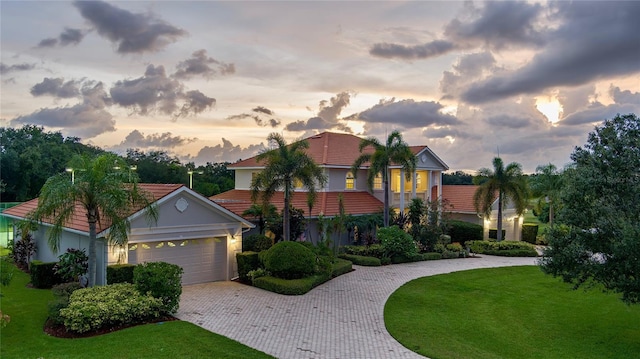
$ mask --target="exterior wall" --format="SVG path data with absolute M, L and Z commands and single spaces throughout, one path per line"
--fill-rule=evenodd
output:
M 523 220 L 523 216 L 518 217 L 516 214 L 514 209 L 503 209 L 503 230 L 505 230 L 505 236 L 504 240 L 515 241 L 521 241 L 521 232 Z M 489 229 L 497 229 L 497 210 L 492 211 L 490 219 L 484 219 L 484 238 L 485 240 L 489 239 Z
M 247 190 L 250 189 L 252 178 L 252 173 L 260 170 L 240 169 L 235 169 L 235 189 Z
M 346 191 L 346 176 L 350 169 L 344 168 L 328 168 L 325 173 L 326 173 L 328 178 L 328 182 L 327 191 Z M 354 185 L 354 191 L 364 191 L 368 190 L 367 185 L 367 170 L 360 170 L 357 174 Z
M 447 215 L 450 220 L 457 220 L 466 222 L 480 225 L 484 225 L 484 220 L 480 217 L 476 216 L 478 215 L 474 213 L 451 213 L 447 213 Z

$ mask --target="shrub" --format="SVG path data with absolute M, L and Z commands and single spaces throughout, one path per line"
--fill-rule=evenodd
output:
M 297 279 L 306 277 L 312 275 L 316 269 L 316 257 L 310 249 L 299 243 L 288 241 L 286 242 L 279 242 L 269 249 L 263 257 L 265 269 L 271 273 L 275 277 L 285 279 Z
M 83 249 L 68 248 L 67 251 L 58 257 L 58 263 L 54 266 L 54 270 L 65 282 L 75 281 L 79 280 L 79 276 L 86 274 L 88 269 L 88 257 Z
M 134 283 L 134 270 L 137 265 L 131 264 L 118 264 L 107 266 L 107 284 L 126 283 Z
M 69 283 L 65 283 L 56 285 L 52 287 L 52 293 L 55 298 L 67 298 L 67 300 L 74 291 L 82 288 L 79 282 L 70 282 Z
M 465 242 L 469 241 L 478 240 L 483 240 L 483 228 L 481 225 L 457 220 L 453 220 L 449 222 L 450 227 L 448 233 L 453 241 L 458 242 L 464 246 Z
M 373 244 L 368 246 L 360 246 L 348 245 L 343 247 L 345 253 L 347 254 L 378 258 L 381 259 L 385 257 L 383 248 L 381 244 Z
M 159 317 L 164 305 L 161 299 L 148 295 L 141 294 L 133 284 L 124 283 L 78 289 L 71 294 L 68 307 L 59 310 L 60 314 L 67 329 L 79 333 L 96 330 L 106 326 L 113 326 L 140 323 L 150 319 Z
M 247 276 L 250 280 L 253 285 L 255 281 L 255 279 L 265 276 L 269 275 L 269 274 L 266 270 L 262 268 L 258 268 L 247 273 Z
M 529 243 L 534 244 L 536 243 L 536 240 L 538 232 L 538 225 L 523 224 L 522 229 L 522 240 Z
M 382 264 L 380 259 L 378 258 L 373 257 L 356 255 L 350 254 L 342 254 L 338 257 L 349 261 L 350 261 L 354 264 L 364 266 L 381 266 Z
M 526 242 L 506 241 L 497 242 L 487 241 L 474 241 L 467 243 L 472 253 L 505 256 L 538 256 L 534 246 Z
M 348 260 L 337 258 L 339 259 L 336 259 L 332 266 L 332 277 L 337 277 L 344 274 L 348 273 L 352 271 L 352 262 Z
M 246 251 L 248 252 L 236 253 L 236 258 L 238 269 L 239 280 L 244 283 L 251 283 L 251 278 L 249 277 L 249 273 L 259 268 L 260 264 L 258 253 L 250 251 Z
M 181 279 L 183 270 L 180 266 L 164 262 L 151 262 L 136 265 L 134 272 L 134 280 L 135 286 L 140 293 L 149 294 L 156 298 L 160 299 L 162 304 L 161 309 L 161 314 L 172 314 L 176 312 L 179 306 L 179 301 L 182 290 Z
M 12 280 L 14 272 L 14 266 L 10 263 L 8 258 L 4 257 L 3 257 L 1 258 L 0 259 L 0 285 L 4 286 L 8 286 Z
M 393 264 L 407 263 L 421 261 L 423 260 L 423 256 L 419 253 L 412 253 L 414 254 L 407 255 L 397 254 L 392 256 L 390 259 Z
M 54 300 L 49 302 L 47 308 L 48 306 L 49 319 L 53 321 L 56 324 L 64 324 L 64 320 L 60 314 L 60 310 L 68 307 L 70 295 L 76 290 L 81 289 L 80 283 L 76 282 L 65 283 L 56 285 L 52 287 L 52 293 L 54 297 Z
M 463 248 L 461 244 L 459 243 L 450 243 L 452 244 L 448 244 L 445 246 L 446 250 L 455 252 L 459 252 L 463 251 Z
M 460 256 L 460 252 L 456 251 L 455 251 L 446 250 L 441 253 L 441 258 L 444 259 L 450 259 L 459 258 Z
M 41 289 L 46 289 L 50 288 L 55 285 L 63 282 L 62 278 L 55 273 L 54 268 L 57 262 L 47 262 L 47 263 L 37 260 L 31 261 L 31 268 L 30 272 L 31 282 L 34 287 Z
M 391 257 L 393 263 L 393 256 L 401 256 L 409 258 L 418 252 L 416 245 L 411 236 L 395 225 L 390 227 L 382 228 L 378 231 L 378 237 L 383 248 L 384 253 L 386 257 Z
M 17 266 L 21 268 L 27 269 L 31 260 L 31 256 L 33 256 L 37 251 L 37 247 L 35 241 L 30 234 L 26 234 L 22 239 L 18 240 L 13 243 L 13 249 L 10 256 L 14 261 Z
M 442 259 L 442 254 L 433 252 L 428 252 L 430 253 L 424 253 L 422 254 L 423 260 L 437 260 Z
M 281 294 L 288 295 L 301 295 L 307 293 L 313 288 L 315 283 L 320 280 L 316 276 L 312 276 L 304 278 L 287 280 L 287 279 L 278 278 L 271 276 L 264 276 L 255 279 L 254 286 L 262 289 Z

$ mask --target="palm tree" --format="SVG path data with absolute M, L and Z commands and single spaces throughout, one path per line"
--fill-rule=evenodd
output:
M 241 214 L 244 216 L 251 216 L 255 219 L 257 219 L 259 231 L 261 235 L 264 235 L 268 220 L 277 216 L 277 209 L 274 205 L 270 204 L 265 205 L 263 204 L 256 204 L 254 203 L 246 210 Z
M 388 137 L 385 145 L 381 144 L 376 138 L 371 137 L 361 140 L 359 147 L 360 156 L 356 159 L 351 168 L 352 173 L 355 179 L 362 164 L 369 163 L 367 179 L 368 189 L 372 191 L 375 177 L 381 173 L 384 190 L 384 225 L 386 228 L 389 224 L 389 167 L 393 165 L 400 165 L 405 172 L 406 179 L 410 180 L 413 173 L 416 167 L 416 158 L 407 144 L 403 141 L 402 136 L 398 131 L 393 131 Z M 369 146 L 373 147 L 373 152 L 361 153 Z
M 130 224 L 127 218 L 134 210 L 145 209 L 145 214 L 149 220 L 157 221 L 158 214 L 151 195 L 137 186 L 137 174 L 131 171 L 124 160 L 113 154 L 104 154 L 94 158 L 83 156 L 74 157 L 70 163 L 75 175 L 74 181 L 70 181 L 68 175 L 63 173 L 49 178 L 41 189 L 37 207 L 30 215 L 30 219 L 38 222 L 51 221 L 53 226 L 49 233 L 48 244 L 55 253 L 59 250 L 60 235 L 64 226 L 73 216 L 78 203 L 85 210 L 89 227 L 89 271 L 88 286 L 94 286 L 96 279 L 96 223 L 111 224 L 106 238 L 110 244 L 123 246 L 127 243 Z
M 549 222 L 550 226 L 553 226 L 554 216 L 554 208 L 562 186 L 562 178 L 561 174 L 553 164 L 550 163 L 546 165 L 541 165 L 536 168 L 536 175 L 532 177 L 530 182 L 531 184 L 532 194 L 537 197 L 545 197 L 549 205 Z
M 264 169 L 256 175 L 251 184 L 251 197 L 254 202 L 260 197 L 266 205 L 277 191 L 281 189 L 284 193 L 283 226 L 283 236 L 285 241 L 290 240 L 290 203 L 292 194 L 294 190 L 294 182 L 299 181 L 307 190 L 309 196 L 315 196 L 316 186 L 324 187 L 327 179 L 322 170 L 305 151 L 309 146 L 307 141 L 298 141 L 288 145 L 282 136 L 277 133 L 272 133 L 266 138 L 269 143 L 275 142 L 277 148 L 260 153 L 256 158 L 258 163 L 264 162 Z
M 505 169 L 502 158 L 496 157 L 493 161 L 494 169 L 482 168 L 478 171 L 477 175 L 473 180 L 479 186 L 474 195 L 474 203 L 476 211 L 480 212 L 489 217 L 491 213 L 491 208 L 497 192 L 498 196 L 497 240 L 502 241 L 502 215 L 504 204 L 508 198 L 514 204 L 517 215 L 522 215 L 526 208 L 528 197 L 528 188 L 526 179 L 523 175 L 520 163 L 511 162 Z

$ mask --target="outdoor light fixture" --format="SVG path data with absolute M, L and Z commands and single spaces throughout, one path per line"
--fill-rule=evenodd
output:
M 75 169 L 71 168 L 65 168 L 66 173 L 67 172 L 70 172 L 71 174 L 71 183 L 74 184 L 75 182 Z
M 187 172 L 189 175 L 189 188 L 192 189 L 193 181 L 193 174 L 195 173 L 199 174 L 203 174 L 203 171 L 195 171 L 191 170 Z

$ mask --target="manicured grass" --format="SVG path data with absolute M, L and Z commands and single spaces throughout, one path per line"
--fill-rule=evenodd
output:
M 542 234 L 543 232 L 549 225 L 548 223 L 544 223 L 540 222 L 538 218 L 534 215 L 532 210 L 528 210 L 524 215 L 523 222 L 523 224 L 527 224 L 538 225 L 538 235 Z
M 52 299 L 51 291 L 24 287 L 29 281 L 29 277 L 16 269 L 11 285 L 1 289 L 0 307 L 3 313 L 11 316 L 11 322 L 4 328 L 0 329 L 0 357 L 4 359 L 13 358 L 177 358 L 270 358 L 272 357 L 225 337 L 210 332 L 188 322 L 176 321 L 143 325 L 96 337 L 77 339 L 64 339 L 51 337 L 43 332 L 43 325 L 47 316 L 47 302 Z
M 443 358 L 554 358 L 636 358 L 640 352 L 640 306 L 628 306 L 621 302 L 618 296 L 595 290 L 571 290 L 570 286 L 542 273 L 537 266 L 524 266 L 474 270 L 416 279 L 404 285 L 391 295 L 385 306 L 384 315 L 386 327 L 390 334 L 406 347 L 418 353 L 434 359 Z

